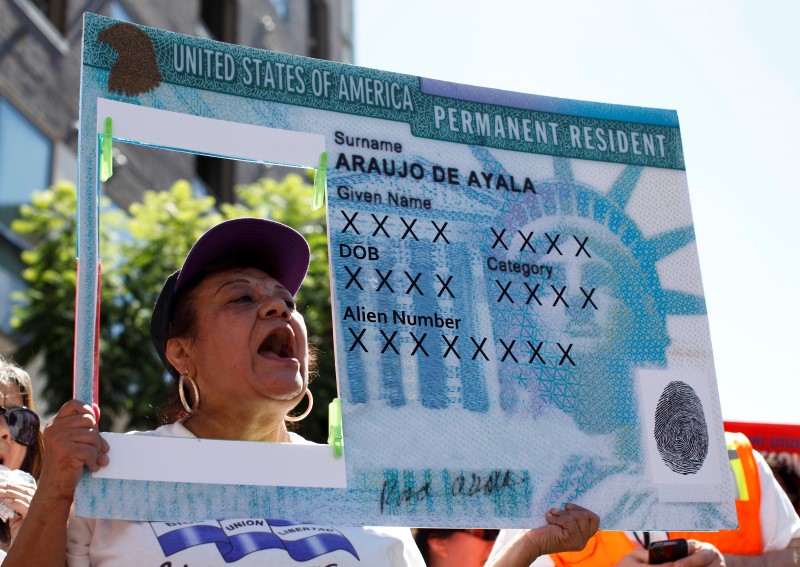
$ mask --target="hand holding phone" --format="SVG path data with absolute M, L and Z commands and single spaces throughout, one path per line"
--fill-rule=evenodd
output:
M 653 565 L 676 561 L 688 555 L 688 545 L 686 539 L 673 539 L 664 541 L 652 542 L 649 547 L 649 557 L 648 562 Z

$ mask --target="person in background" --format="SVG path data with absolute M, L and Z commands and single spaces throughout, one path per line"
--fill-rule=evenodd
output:
M 753 449 L 746 436 L 739 433 L 726 433 L 728 452 L 736 488 L 736 506 L 739 529 L 714 532 L 600 532 L 591 538 L 584 549 L 577 553 L 560 553 L 540 558 L 532 564 L 536 567 L 632 567 L 648 564 L 648 544 L 652 541 L 680 538 L 688 539 L 689 557 L 673 562 L 674 567 L 783 567 L 800 566 L 800 519 L 763 457 Z M 492 556 L 516 535 L 513 530 L 503 530 L 499 536 Z
M 800 476 L 797 471 L 790 463 L 782 461 L 774 454 L 767 456 L 766 460 L 770 467 L 776 479 L 786 494 L 793 506 L 796 512 L 800 513 Z
M 414 533 L 414 538 L 428 567 L 483 567 L 488 558 L 499 530 L 487 529 L 416 529 Z
M 166 424 L 149 434 L 176 437 L 279 442 L 299 444 L 309 443 L 287 428 L 287 422 L 300 419 L 288 414 L 306 397 L 310 403 L 309 377 L 311 373 L 306 326 L 294 300 L 309 267 L 309 246 L 303 236 L 289 227 L 269 220 L 246 218 L 222 222 L 205 233 L 193 246 L 180 269 L 168 277 L 151 315 L 151 335 L 155 349 L 173 380 L 174 395 L 166 410 Z M 233 544 L 215 545 L 225 534 L 208 523 L 145 522 L 80 518 L 70 513 L 75 491 L 84 467 L 94 472 L 109 463 L 108 446 L 99 433 L 97 409 L 74 399 L 64 404 L 45 430 L 45 458 L 41 480 L 27 517 L 3 567 L 31 565 L 31 556 L 38 567 L 138 567 L 148 565 L 263 566 L 334 564 L 339 567 L 424 565 L 408 528 L 328 526 L 307 530 L 308 537 L 283 541 L 270 525 L 286 526 L 287 519 L 258 521 L 246 541 L 260 544 L 240 549 Z M 599 517 L 581 507 L 569 505 L 545 515 L 546 526 L 527 531 L 498 557 L 497 567 L 527 565 L 540 554 L 580 549 L 597 529 Z M 284 510 L 285 517 L 292 518 L 292 510 Z
M 39 418 L 36 413 L 30 378 L 24 370 L 0 356 L 0 430 L 0 518 L 0 561 L 15 540 L 28 512 L 31 501 L 36 490 L 36 481 L 40 476 L 42 468 L 43 441 Z

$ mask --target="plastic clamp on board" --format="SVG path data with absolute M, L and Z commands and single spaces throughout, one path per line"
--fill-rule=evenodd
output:
M 313 186 L 312 201 L 312 209 L 317 210 L 323 206 L 325 202 L 325 197 L 327 186 L 327 152 L 322 152 L 320 156 L 318 165 L 316 169 L 315 177 Z
M 342 422 L 341 403 L 339 398 L 334 398 L 329 405 L 329 429 L 328 444 L 333 447 L 334 457 L 339 458 L 343 455 L 343 435 Z
M 113 174 L 112 143 L 112 117 L 106 117 L 104 123 L 104 132 L 100 136 L 101 155 L 100 156 L 100 178 L 101 182 L 106 182 Z

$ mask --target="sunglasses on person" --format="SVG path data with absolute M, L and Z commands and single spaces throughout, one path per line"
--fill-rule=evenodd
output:
M 462 529 L 458 530 L 481 539 L 487 541 L 494 541 L 498 536 L 500 530 L 492 529 Z
M 40 428 L 40 420 L 38 415 L 32 410 L 26 407 L 7 408 L 0 406 L 0 416 L 4 416 L 9 429 L 11 439 L 16 442 L 22 445 L 29 446 L 35 443 L 37 439 L 37 434 Z

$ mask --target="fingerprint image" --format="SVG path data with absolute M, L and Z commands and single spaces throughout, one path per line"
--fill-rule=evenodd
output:
M 701 469 L 708 453 L 709 435 L 701 401 L 691 386 L 681 381 L 672 381 L 665 388 L 660 397 L 656 408 L 654 434 L 658 450 L 664 463 L 674 472 L 684 475 L 695 474 Z

